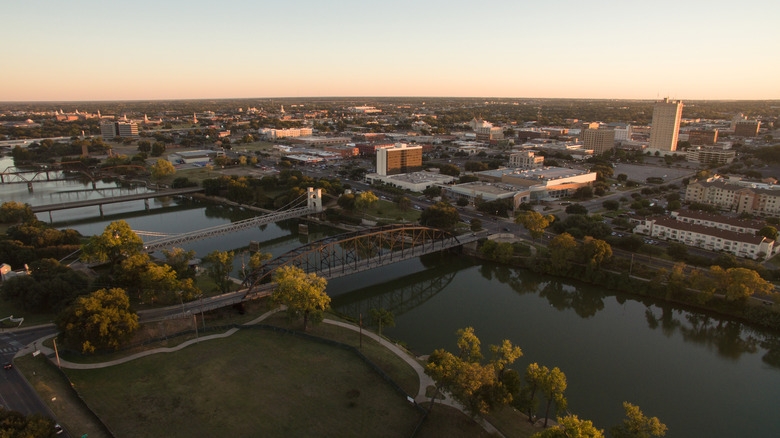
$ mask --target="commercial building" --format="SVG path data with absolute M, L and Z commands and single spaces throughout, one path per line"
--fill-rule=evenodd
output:
M 381 176 L 415 172 L 422 170 L 422 146 L 412 146 L 402 143 L 398 143 L 391 147 L 381 148 L 377 150 L 377 173 Z
M 614 149 L 615 143 L 615 131 L 608 129 L 586 129 L 582 136 L 584 144 L 584 148 L 593 150 L 593 155 L 598 156 Z
M 209 163 L 211 159 L 218 155 L 218 152 L 209 150 L 196 150 L 194 151 L 182 151 L 170 153 L 167 158 L 173 164 L 205 164 Z
M 581 170 L 555 167 L 541 167 L 543 168 L 523 170 L 508 168 L 484 171 L 476 173 L 480 178 L 492 182 L 500 182 L 506 184 L 510 184 L 519 188 L 526 188 L 530 190 L 531 200 L 536 201 L 558 199 L 572 194 L 581 187 L 592 186 L 596 179 L 596 173 Z
M 136 123 L 132 122 L 109 122 L 109 123 L 100 123 L 101 134 L 104 139 L 111 139 L 116 137 L 125 138 L 139 138 L 138 127 Z
M 319 146 L 340 145 L 344 145 L 351 142 L 351 138 L 347 137 L 331 137 L 309 136 L 302 136 L 298 137 L 295 137 L 290 140 L 291 142 L 303 144 L 307 146 Z
M 688 142 L 692 145 L 696 146 L 705 145 L 714 145 L 717 143 L 718 135 L 718 129 L 712 129 L 708 130 L 706 129 L 688 130 Z
M 715 206 L 723 210 L 767 216 L 780 216 L 780 187 L 774 184 L 765 184 L 744 182 L 736 180 L 728 180 L 718 177 L 713 177 L 703 181 L 693 181 L 686 186 L 685 201 L 702 203 Z
M 544 156 L 536 156 L 534 151 L 522 151 L 524 152 L 514 153 L 510 155 L 509 163 L 510 167 L 524 169 L 533 169 L 543 167 L 544 160 Z
M 273 140 L 281 138 L 290 138 L 306 136 L 311 136 L 313 132 L 312 128 L 299 128 L 279 129 L 263 128 L 259 130 L 260 134 L 264 136 L 268 139 Z
M 686 156 L 687 161 L 702 164 L 727 164 L 733 162 L 735 155 L 735 151 L 722 147 L 692 147 L 687 149 Z
M 739 257 L 744 257 L 754 259 L 765 260 L 776 254 L 778 250 L 776 242 L 763 236 L 757 236 L 752 233 L 743 233 L 705 225 L 697 223 L 686 222 L 672 217 L 651 217 L 643 220 L 634 228 L 634 232 L 644 234 L 661 239 L 673 241 L 710 250 L 727 252 Z
M 389 175 L 383 176 L 375 173 L 366 175 L 366 181 L 370 183 L 381 182 L 385 184 L 416 192 L 421 192 L 427 188 L 434 185 L 441 185 L 448 184 L 458 179 L 455 177 L 432 172 L 423 171 L 403 174 Z
M 649 149 L 664 151 L 675 151 L 677 144 L 683 106 L 682 101 L 671 101 L 665 97 L 664 100 L 656 102 L 653 113 L 652 124 Z
M 736 122 L 734 130 L 734 135 L 738 137 L 757 137 L 760 127 L 760 121 L 754 120 L 741 120 Z
M 476 134 L 476 140 L 481 141 L 489 141 L 500 140 L 504 139 L 503 129 L 499 127 L 494 127 L 491 126 L 487 127 L 479 127 L 475 130 Z
M 343 158 L 347 158 L 357 156 L 359 152 L 358 148 L 353 144 L 348 144 L 343 146 L 324 146 L 324 151 L 335 153 L 339 155 Z
M 479 182 L 479 181 L 443 187 L 444 192 L 450 197 L 455 198 L 465 198 L 473 205 L 478 198 L 487 202 L 505 199 L 511 199 L 513 208 L 517 208 L 522 203 L 530 202 L 531 198 L 531 191 L 527 188 L 521 188 L 507 184 Z

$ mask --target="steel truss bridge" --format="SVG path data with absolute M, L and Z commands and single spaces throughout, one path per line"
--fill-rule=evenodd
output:
M 246 298 L 267 294 L 269 289 L 266 284 L 271 281 L 274 273 L 280 268 L 286 266 L 295 266 L 307 273 L 314 273 L 323 278 L 336 278 L 441 251 L 460 246 L 478 239 L 477 235 L 472 233 L 458 236 L 437 228 L 415 225 L 387 225 L 328 237 L 297 248 L 270 261 L 245 279 L 244 284 L 247 288 Z
M 222 235 L 279 221 L 303 216 L 322 211 L 321 196 L 321 190 L 309 188 L 307 193 L 292 201 L 281 209 L 267 214 L 227 224 L 197 230 L 154 240 L 144 243 L 143 252 L 151 252 L 163 248 Z

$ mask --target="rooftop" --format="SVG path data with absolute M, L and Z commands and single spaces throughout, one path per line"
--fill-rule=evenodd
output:
M 583 170 L 546 166 L 541 168 L 531 169 L 503 168 L 479 172 L 479 174 L 499 178 L 505 175 L 517 178 L 540 180 L 551 180 L 572 177 L 589 173 Z

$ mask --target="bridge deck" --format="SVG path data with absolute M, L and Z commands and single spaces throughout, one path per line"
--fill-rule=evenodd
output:
M 173 189 L 151 192 L 127 195 L 94 199 L 53 204 L 34 206 L 30 207 L 33 213 L 45 212 L 91 206 L 115 203 L 169 196 L 174 196 L 199 192 L 204 189 L 197 187 L 191 187 L 189 188 Z

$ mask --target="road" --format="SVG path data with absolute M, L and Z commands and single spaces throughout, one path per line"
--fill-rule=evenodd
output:
M 6 369 L 1 372 L 0 385 L 0 403 L 7 408 L 28 415 L 34 413 L 40 413 L 48 417 L 54 418 L 52 413 L 15 368 Z M 0 334 L 0 359 L 4 364 L 12 361 L 13 356 L 22 348 L 42 337 L 56 333 L 56 329 L 52 324 L 18 331 L 6 331 Z

